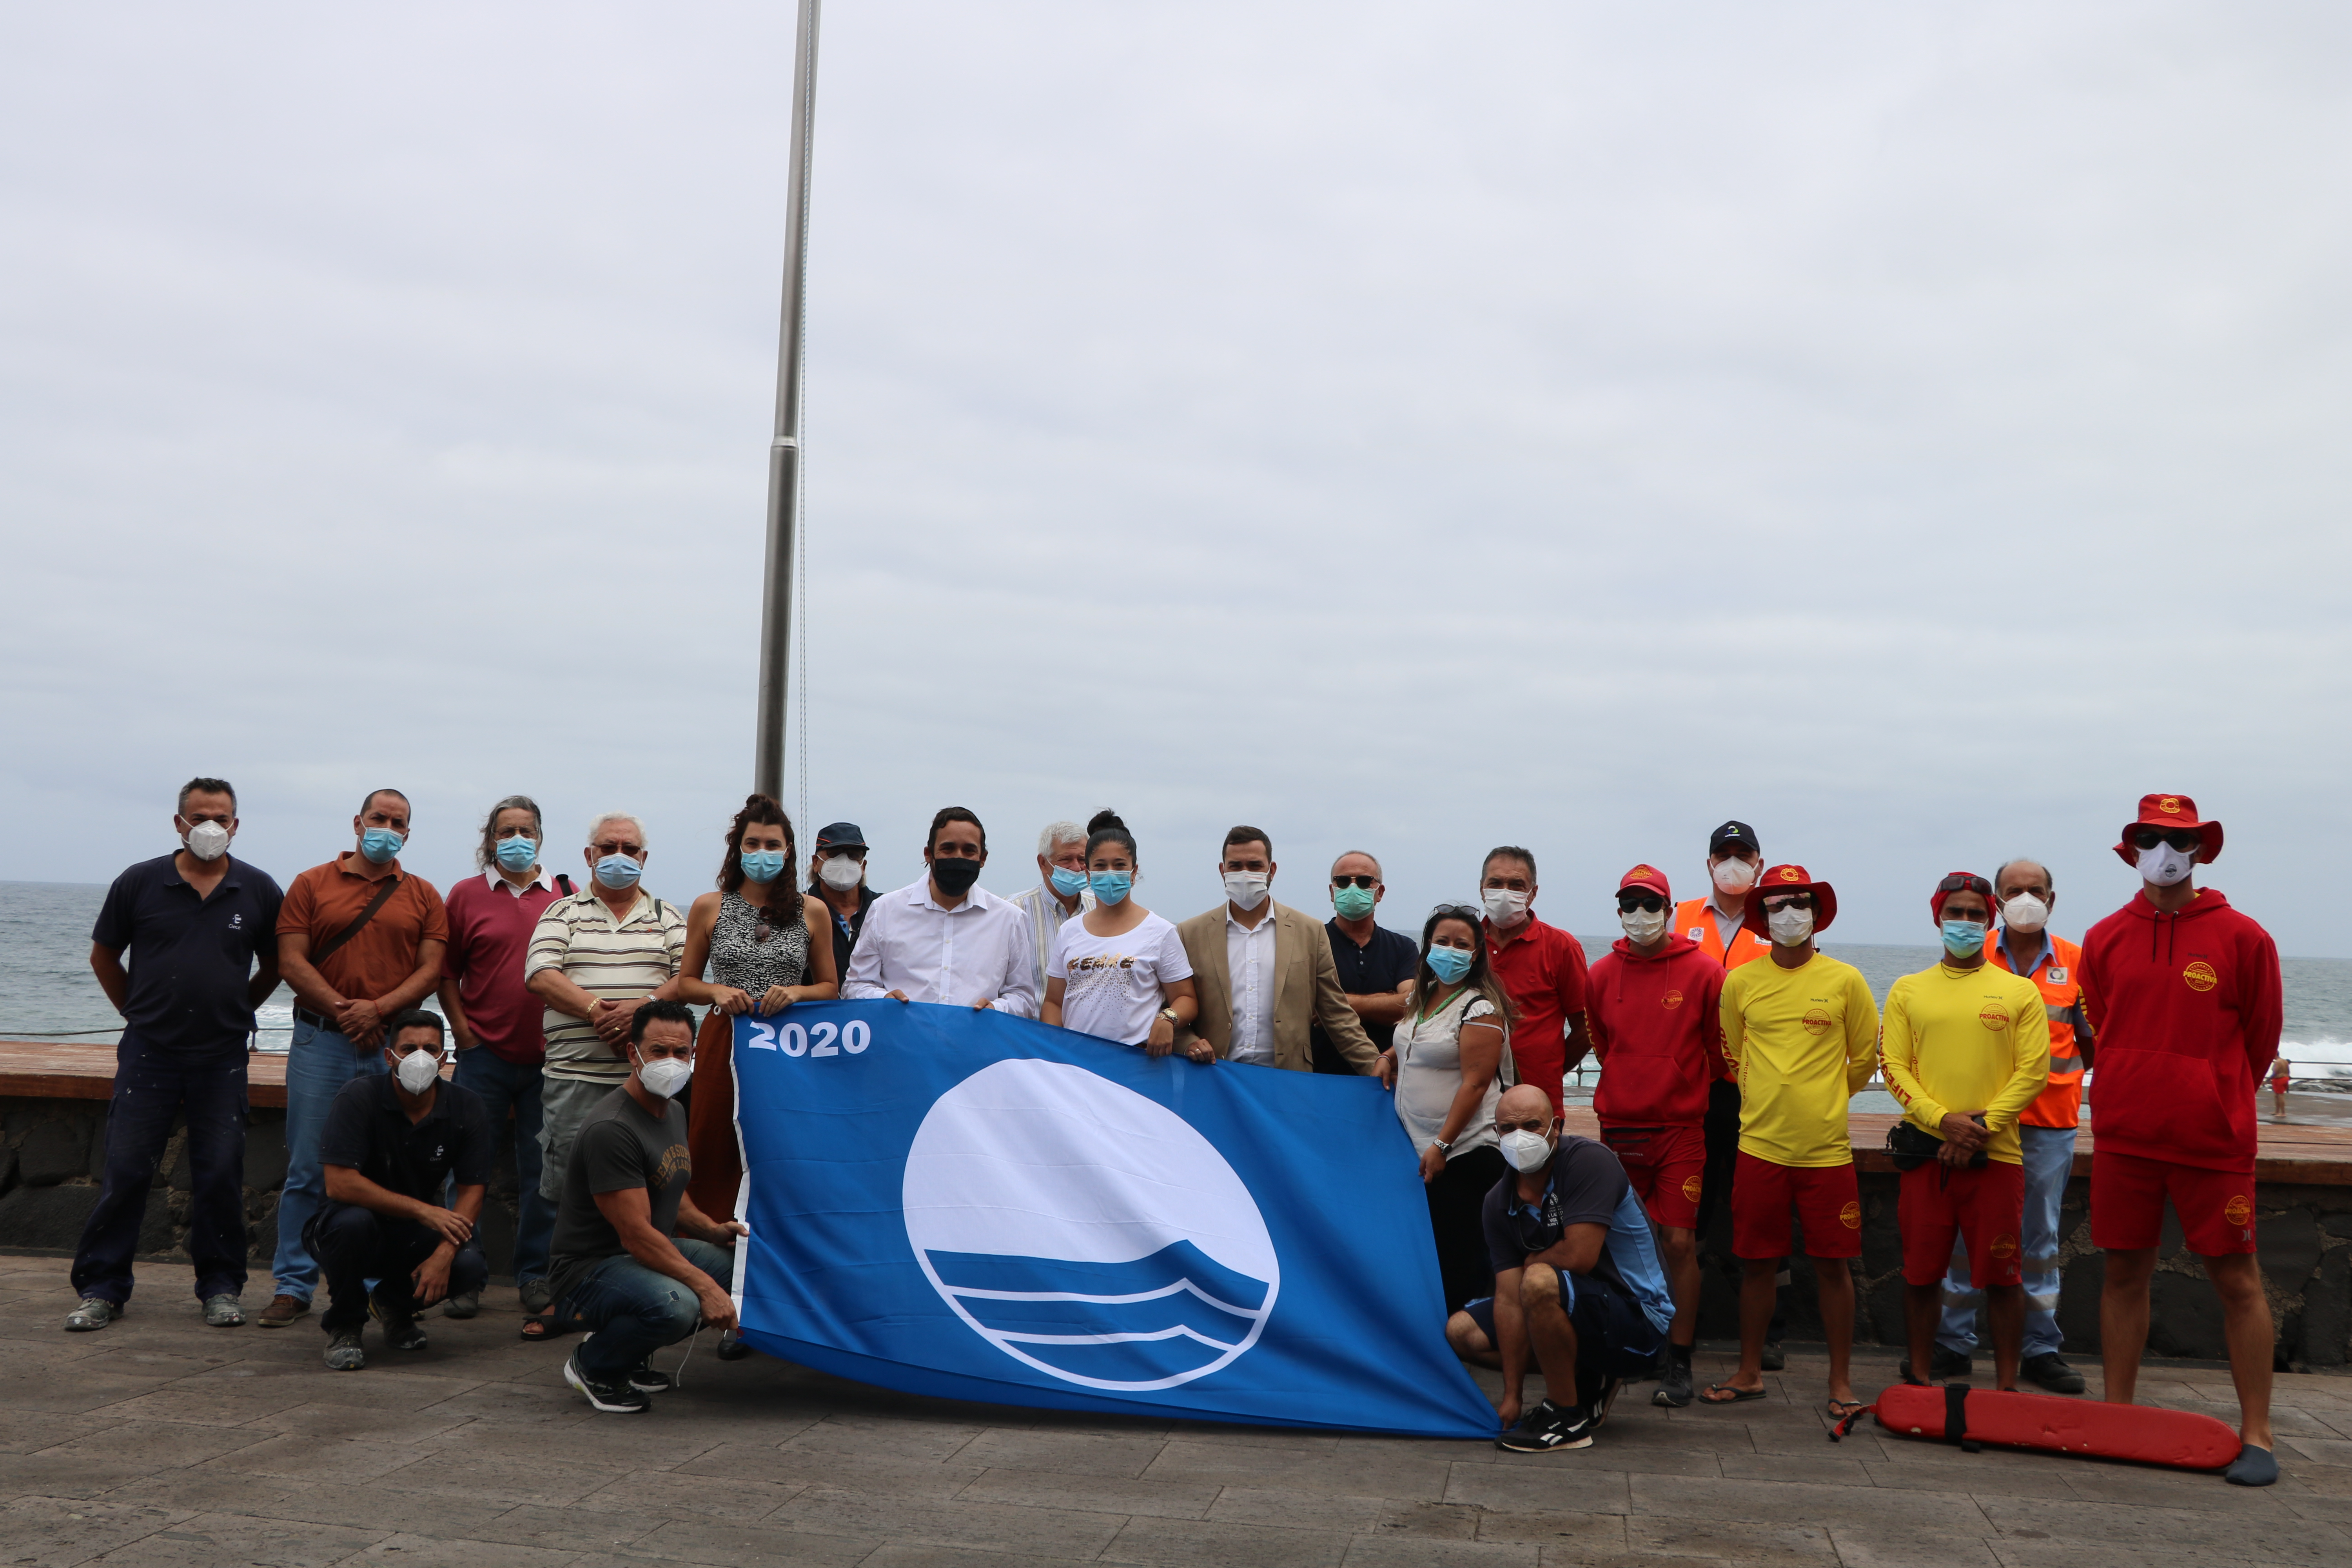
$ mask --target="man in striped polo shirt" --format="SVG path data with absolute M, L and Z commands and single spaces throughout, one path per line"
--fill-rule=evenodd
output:
M 593 822 L 583 857 L 593 877 L 579 892 L 549 904 L 533 930 L 525 962 L 526 985 L 545 1005 L 541 1192 L 551 1203 L 560 1202 L 571 1144 L 584 1116 L 629 1077 L 625 1053 L 632 1016 L 644 1001 L 673 996 L 688 929 L 683 911 L 643 892 L 638 884 L 648 852 L 646 833 L 636 816 L 609 812 Z

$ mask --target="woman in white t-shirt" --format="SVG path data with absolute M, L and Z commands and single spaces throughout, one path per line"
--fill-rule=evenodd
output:
M 1142 1047 L 1152 1057 L 1167 1056 L 1173 1047 L 1176 1029 L 1197 1017 L 1198 1001 L 1192 970 L 1175 926 L 1130 898 L 1138 860 L 1133 837 L 1114 812 L 1103 811 L 1089 822 L 1086 854 L 1093 908 L 1062 924 L 1049 962 L 1042 1021 L 1124 1045 Z M 1214 1062 L 1213 1047 L 1197 1039 L 1187 1055 L 1197 1063 Z

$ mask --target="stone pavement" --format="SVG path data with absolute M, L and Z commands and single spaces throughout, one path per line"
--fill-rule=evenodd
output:
M 1820 1359 L 1798 1352 L 1769 1399 L 1725 1410 L 1659 1411 L 1631 1392 L 1591 1450 L 1508 1457 L 1487 1446 L 1114 1419 L 908 1398 L 762 1359 L 719 1364 L 704 1339 L 677 1389 L 642 1416 L 595 1416 L 561 1383 L 558 1350 L 519 1342 L 513 1293 L 496 1288 L 477 1321 L 428 1320 L 432 1347 L 395 1359 L 370 1328 L 367 1371 L 329 1373 L 314 1318 L 282 1331 L 205 1329 L 183 1267 L 147 1265 L 129 1318 L 93 1335 L 58 1330 L 71 1300 L 63 1259 L 0 1258 L 0 1564 L 355 1565 L 617 1568 L 630 1564 L 1226 1564 L 1504 1568 L 1717 1560 L 1812 1568 L 1881 1563 L 1950 1568 L 2091 1568 L 2352 1562 L 2352 1376 L 2282 1375 L 2279 1415 L 2285 1481 L 2263 1492 L 2231 1489 L 2213 1477 L 1895 1440 L 1865 1424 L 1839 1447 L 1824 1440 Z M 2225 1373 L 2151 1367 L 2143 1396 L 2230 1415 Z M 1858 1356 L 1865 1394 L 1893 1375 L 1891 1356 Z

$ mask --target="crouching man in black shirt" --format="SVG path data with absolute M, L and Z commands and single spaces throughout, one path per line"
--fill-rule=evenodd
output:
M 1675 1310 L 1645 1211 L 1615 1154 L 1603 1143 L 1563 1133 L 1542 1089 L 1522 1084 L 1504 1093 L 1496 1110 L 1501 1150 L 1514 1170 L 1487 1193 L 1482 1217 L 1496 1280 L 1493 1318 L 1505 1381 L 1498 1447 L 1536 1452 L 1589 1447 L 1624 1381 L 1652 1375 Z M 1548 1396 L 1520 1420 L 1521 1392 L 1530 1350 L 1543 1373 Z
M 333 1370 L 358 1370 L 366 1364 L 361 1331 L 371 1313 L 378 1319 L 391 1349 L 420 1351 L 428 1341 L 415 1319 L 419 1310 L 451 1294 L 481 1290 L 488 1272 L 475 1234 L 493 1158 L 488 1116 L 478 1096 L 441 1079 L 444 1021 L 433 1012 L 412 1008 L 395 1015 L 386 1026 L 383 1056 L 394 1070 L 355 1079 L 336 1094 L 320 1142 L 326 1202 L 305 1228 L 304 1243 L 321 1266 L 331 1302 L 320 1323 L 330 1337 L 325 1363 Z M 455 1175 L 454 1208 L 441 1205 L 446 1184 Z M 370 1277 L 380 1280 L 371 1297 L 364 1283 Z
M 602 1413 L 631 1413 L 648 1409 L 647 1394 L 669 1387 L 670 1378 L 649 1365 L 652 1351 L 688 1337 L 699 1325 L 731 1331 L 737 1319 L 731 1295 L 718 1280 L 733 1279 L 732 1244 L 749 1229 L 740 1222 L 714 1223 L 686 1196 L 690 1173 L 686 1111 L 670 1099 L 691 1079 L 694 1015 L 678 1001 L 653 1000 L 639 1006 L 630 1021 L 629 1077 L 584 1117 L 570 1150 L 551 1251 L 549 1281 L 559 1302 L 594 1332 L 565 1362 L 564 1379 Z

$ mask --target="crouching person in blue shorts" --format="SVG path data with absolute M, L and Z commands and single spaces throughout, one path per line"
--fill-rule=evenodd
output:
M 734 1278 L 730 1247 L 749 1230 L 740 1223 L 716 1224 L 698 1210 L 688 1196 L 688 1114 L 671 1100 L 691 1079 L 694 1016 L 683 1004 L 667 999 L 644 1002 L 630 1019 L 628 1078 L 585 1115 L 568 1153 L 548 1273 L 559 1309 L 591 1331 L 564 1364 L 564 1379 L 602 1413 L 634 1413 L 649 1408 L 648 1394 L 668 1388 L 672 1380 L 649 1363 L 652 1351 L 688 1338 L 700 1327 L 732 1330 L 737 1319 L 730 1290 L 718 1281 Z
M 1482 1339 L 1499 1355 L 1504 1382 L 1498 1447 L 1533 1453 L 1589 1447 L 1625 1382 L 1653 1375 L 1675 1310 L 1646 1214 L 1614 1152 L 1598 1142 L 1563 1133 L 1541 1089 L 1523 1084 L 1505 1092 L 1496 1110 L 1501 1151 L 1514 1170 L 1487 1193 L 1481 1216 L 1496 1281 L 1489 1332 L 1482 1331 L 1469 1310 L 1455 1314 L 1447 1332 L 1458 1351 L 1475 1352 Z M 1522 1415 L 1521 1394 L 1530 1353 L 1544 1375 L 1548 1397 Z

